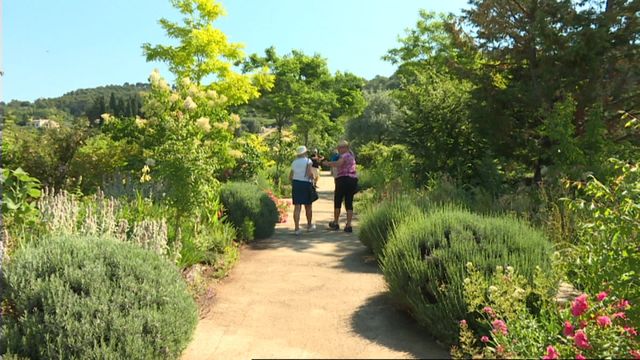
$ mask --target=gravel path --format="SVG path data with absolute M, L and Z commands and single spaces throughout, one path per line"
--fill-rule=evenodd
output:
M 358 240 L 357 235 L 325 230 L 332 216 L 332 201 L 333 178 L 324 173 L 319 184 L 320 199 L 314 205 L 314 221 L 318 226 L 317 231 L 297 237 L 292 234 L 293 223 L 291 214 L 287 224 L 279 225 L 276 234 L 270 239 L 258 241 L 242 250 L 241 259 L 229 276 L 218 285 L 214 306 L 199 323 L 192 342 L 183 355 L 183 359 L 317 358 L 448 358 L 448 352 L 437 344 L 406 315 L 395 310 L 388 301 L 382 276 L 375 262 Z

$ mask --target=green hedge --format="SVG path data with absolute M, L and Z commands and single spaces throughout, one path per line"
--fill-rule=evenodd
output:
M 275 203 L 267 194 L 255 185 L 247 183 L 235 182 L 231 182 L 223 185 L 221 189 L 221 200 L 225 209 L 225 214 L 230 222 L 235 226 L 243 240 L 250 241 L 254 239 L 261 239 L 270 237 L 274 232 L 275 226 L 279 219 L 279 214 Z
M 151 252 L 134 245 L 107 239 L 72 237 L 58 237 L 34 242 L 17 251 L 7 265 L 2 285 L 3 291 L 2 298 L 5 310 L 2 339 L 0 343 L 0 354 L 9 353 L 33 359 L 176 359 L 187 345 L 197 322 L 197 309 L 177 269 L 171 264 Z
M 412 199 L 404 197 L 385 200 L 369 209 L 362 215 L 362 219 L 360 223 L 360 230 L 359 237 L 360 241 L 372 251 L 380 261 L 383 256 L 383 251 L 388 238 L 396 227 L 405 220 L 414 216 L 423 211 L 414 204 Z
M 454 343 L 458 337 L 458 322 L 467 317 L 463 291 L 467 263 L 471 262 L 488 277 L 498 265 L 516 267 L 522 275 L 532 279 L 536 266 L 544 268 L 549 264 L 551 245 L 540 232 L 513 218 L 481 216 L 464 210 L 443 208 L 426 213 L 413 215 L 411 219 L 405 221 L 394 231 L 385 248 L 382 265 L 384 276 L 392 296 L 400 305 L 407 310 L 436 337 L 449 344 Z

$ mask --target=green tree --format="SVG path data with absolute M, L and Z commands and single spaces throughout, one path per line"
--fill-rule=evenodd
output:
M 478 127 L 473 120 L 472 112 L 475 72 L 482 60 L 481 56 L 472 45 L 471 38 L 462 31 L 452 15 L 439 15 L 421 10 L 416 27 L 407 31 L 406 36 L 400 39 L 400 46 L 389 51 L 385 58 L 400 67 L 396 73 L 401 85 L 400 89 L 394 92 L 400 109 L 400 127 L 399 142 L 407 145 L 415 156 L 415 172 L 419 181 L 424 182 L 433 174 L 439 172 L 447 173 L 465 182 L 495 185 L 495 166 L 492 164 L 486 138 L 481 136 Z
M 475 43 L 488 61 L 483 63 L 476 91 L 478 123 L 484 135 L 493 134 L 497 141 L 491 143 L 494 151 L 535 171 L 535 178 L 540 179 L 540 167 L 554 162 L 554 141 L 542 130 L 559 103 L 569 96 L 575 98 L 575 107 L 570 119 L 574 130 L 570 137 L 580 139 L 587 135 L 587 124 L 595 118 L 601 118 L 606 124 L 609 141 L 615 141 L 622 133 L 622 125 L 617 115 L 617 110 L 638 108 L 637 92 L 640 67 L 635 59 L 640 46 L 637 36 L 640 29 L 640 4 L 636 1 L 585 1 L 581 2 L 529 0 L 525 1 L 473 0 L 464 17 L 475 32 Z M 594 154 L 585 154 L 593 159 Z
M 274 119 L 278 134 L 278 138 L 282 138 L 282 132 L 285 127 L 290 126 L 298 138 L 307 145 L 322 145 L 334 141 L 343 131 L 344 122 L 349 118 L 358 115 L 366 105 L 361 90 L 364 85 L 364 80 L 350 73 L 337 73 L 333 76 L 328 68 L 326 60 L 317 54 L 310 56 L 296 50 L 284 56 L 277 55 L 276 50 L 272 47 L 265 50 L 265 56 L 254 54 L 244 63 L 243 70 L 250 71 L 257 68 L 268 67 L 275 80 L 273 88 L 264 92 L 262 97 L 254 101 L 251 105 L 270 118 Z M 281 164 L 278 160 L 277 165 L 279 174 Z
M 58 129 L 36 129 L 29 127 L 23 127 L 10 124 L 4 129 L 2 146 L 3 166 L 12 169 L 20 167 L 40 181 L 45 186 L 60 189 L 67 185 L 70 163 L 74 157 L 76 152 L 90 135 L 87 124 L 79 122 L 70 126 L 63 124 Z
M 197 84 L 201 84 L 226 96 L 230 105 L 245 103 L 251 99 L 258 97 L 260 88 L 270 88 L 272 80 L 265 72 L 259 71 L 250 75 L 239 73 L 233 70 L 232 64 L 242 61 L 244 57 L 241 44 L 228 42 L 226 35 L 220 30 L 213 26 L 214 21 L 225 14 L 222 5 L 216 1 L 210 0 L 171 0 L 171 4 L 184 16 L 181 24 L 163 18 L 158 21 L 169 37 L 178 41 L 179 45 L 152 45 L 148 43 L 142 44 L 143 51 L 148 61 L 160 61 L 168 63 L 170 71 L 179 79 L 188 79 Z M 209 80 L 209 84 L 203 84 L 205 80 Z
M 384 143 L 398 140 L 398 123 L 400 114 L 390 91 L 380 91 L 378 92 L 364 92 L 364 97 L 367 104 L 362 114 L 359 116 L 349 120 L 346 124 L 346 136 L 356 148 L 367 143 L 372 142 Z
M 114 92 L 111 92 L 109 102 L 109 111 L 114 115 L 118 116 L 118 103 Z

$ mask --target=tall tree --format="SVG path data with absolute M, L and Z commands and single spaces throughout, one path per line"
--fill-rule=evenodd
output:
M 163 18 L 158 21 L 169 37 L 178 41 L 179 45 L 152 45 L 148 43 L 142 45 L 147 61 L 160 61 L 168 63 L 170 71 L 176 76 L 177 80 L 188 79 L 195 83 L 224 94 L 231 105 L 245 103 L 251 99 L 258 97 L 260 88 L 269 88 L 272 82 L 271 78 L 261 69 L 251 74 L 240 74 L 233 69 L 232 65 L 244 60 L 243 44 L 229 42 L 223 32 L 213 26 L 214 21 L 226 13 L 221 4 L 213 0 L 171 0 L 171 4 L 184 16 L 181 24 Z M 202 83 L 208 80 L 208 84 Z
M 267 66 L 275 77 L 274 86 L 254 103 L 255 107 L 276 121 L 278 132 L 287 126 L 293 125 L 296 133 L 304 142 L 308 143 L 311 135 L 316 131 L 321 133 L 330 129 L 332 124 L 360 114 L 365 106 L 365 102 L 360 89 L 364 86 L 364 80 L 350 73 L 336 72 L 335 76 L 330 73 L 325 59 L 318 55 L 309 56 L 300 51 L 295 50 L 285 56 L 278 56 L 273 47 L 265 50 L 265 55 L 261 57 L 254 53 L 245 63 L 243 68 L 246 72 L 256 68 Z
M 350 120 L 346 124 L 346 136 L 356 148 L 369 142 L 388 142 L 398 140 L 397 123 L 400 119 L 398 110 L 390 91 L 367 92 L 363 93 L 367 104 L 362 114 Z
M 118 106 L 116 97 L 114 92 L 111 92 L 109 102 L 109 112 L 110 112 L 115 115 L 118 115 Z
M 312 137 L 316 146 L 331 142 L 343 132 L 343 125 L 347 118 L 357 116 L 362 110 L 365 104 L 361 91 L 364 84 L 364 80 L 350 73 L 337 73 L 333 76 L 328 68 L 326 60 L 317 54 L 310 56 L 296 50 L 284 56 L 279 56 L 273 47 L 265 50 L 264 56 L 253 54 L 243 63 L 243 71 L 251 71 L 257 68 L 267 67 L 275 79 L 274 86 L 251 105 L 268 117 L 275 120 L 278 133 L 278 139 L 282 139 L 282 132 L 285 127 L 291 126 L 295 133 L 304 144 L 311 145 Z M 278 161 L 277 166 L 279 172 L 282 161 Z
M 499 86 L 489 81 L 479 83 L 477 98 L 484 100 L 476 113 L 485 118 L 492 117 L 497 119 L 503 129 L 510 129 L 510 136 L 498 137 L 510 140 L 501 148 L 505 156 L 510 156 L 534 169 L 538 180 L 542 165 L 554 164 L 555 152 L 559 140 L 570 144 L 573 138 L 587 136 L 592 132 L 585 131 L 600 118 L 605 119 L 612 140 L 621 125 L 617 111 L 637 107 L 640 101 L 638 87 L 640 65 L 636 59 L 640 49 L 639 32 L 640 2 L 619 0 L 596 1 L 488 0 L 474 0 L 464 16 L 476 32 L 476 42 L 483 54 L 492 61 L 485 64 L 485 73 L 490 67 L 499 69 L 500 77 L 507 80 Z M 550 121 L 556 121 L 552 116 L 555 108 L 569 98 L 575 98 L 575 112 L 566 115 L 572 118 L 574 131 L 563 140 L 555 138 L 544 131 Z

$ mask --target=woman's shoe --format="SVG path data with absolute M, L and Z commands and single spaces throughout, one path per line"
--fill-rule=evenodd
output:
M 296 236 L 300 236 L 302 233 L 303 232 L 299 229 L 298 229 L 294 231 L 294 233 Z
M 347 233 L 352 233 L 353 231 L 352 227 L 350 226 L 345 226 L 344 231 Z
M 329 228 L 333 230 L 339 230 L 339 226 L 336 222 L 332 221 L 329 224 Z

